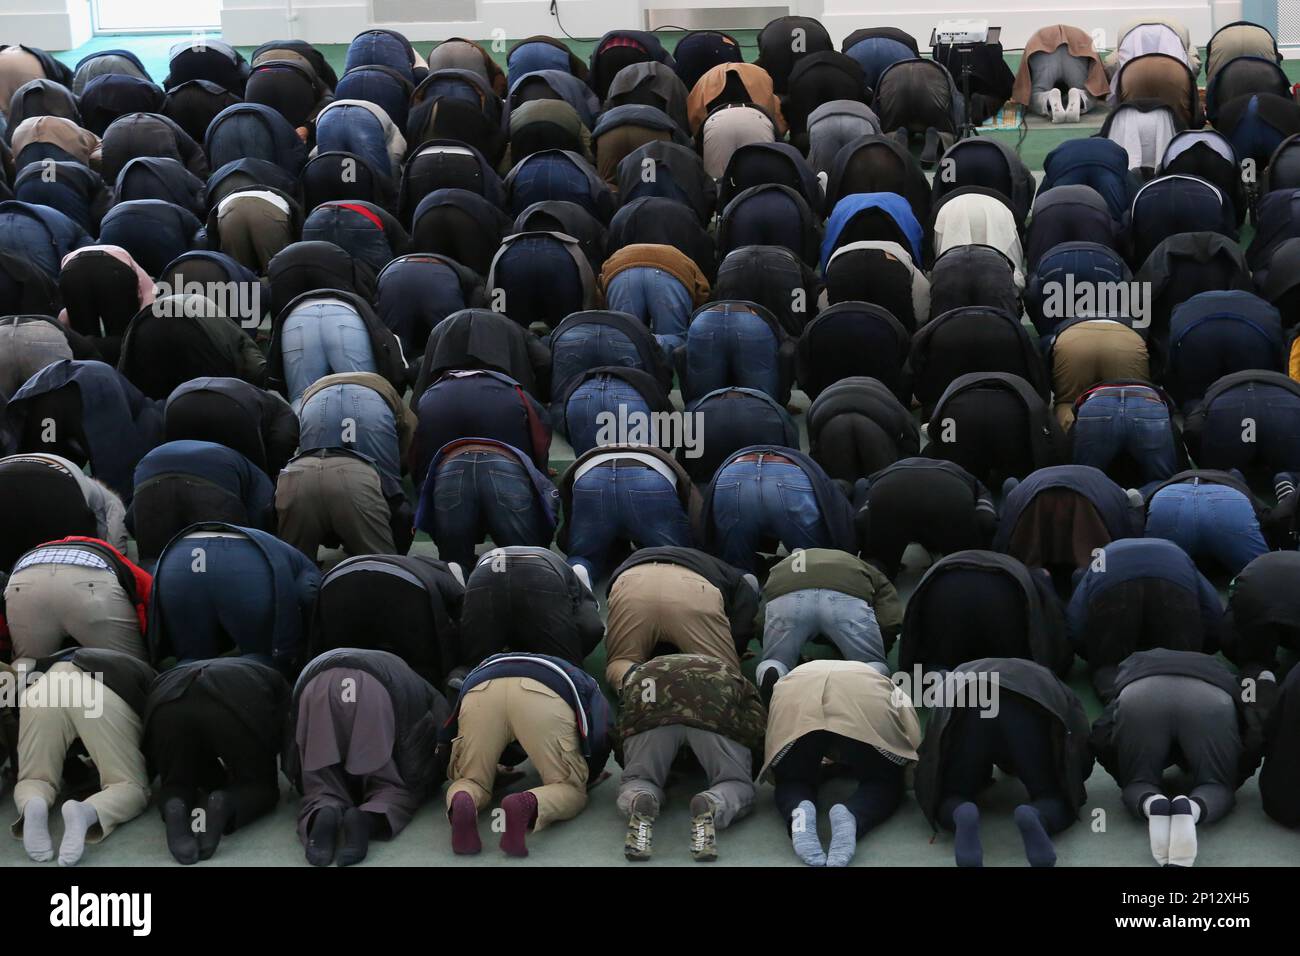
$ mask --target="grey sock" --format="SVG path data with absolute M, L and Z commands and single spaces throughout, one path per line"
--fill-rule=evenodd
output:
M 49 806 L 40 798 L 32 798 L 25 803 L 22 810 L 23 822 L 23 832 L 22 836 L 24 848 L 28 856 L 35 862 L 46 862 L 53 858 L 53 849 L 48 827 L 48 816 Z
M 817 831 L 817 809 L 811 801 L 806 800 L 801 802 L 791 815 L 791 837 L 794 850 L 801 860 L 811 866 L 826 866 L 827 859 Z
M 850 863 L 855 853 L 857 840 L 856 819 L 844 804 L 836 804 L 828 811 L 832 829 L 831 840 L 825 863 L 830 867 L 845 867 Z
M 59 866 L 72 866 L 77 864 L 84 853 L 86 836 L 90 828 L 99 822 L 95 808 L 84 802 L 68 800 L 63 803 L 62 810 L 64 825 L 64 834 L 59 850 Z

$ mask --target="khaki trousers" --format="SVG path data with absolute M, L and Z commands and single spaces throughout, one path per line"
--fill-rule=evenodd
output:
M 1138 333 L 1118 322 L 1099 321 L 1078 324 L 1063 331 L 1052 348 L 1053 364 L 1052 373 L 1058 423 L 1067 430 L 1073 425 L 1075 416 L 1073 406 L 1076 399 L 1094 385 L 1107 380 L 1138 379 L 1149 381 L 1151 376 L 1146 344 Z
M 18 779 L 13 795 L 19 818 L 10 829 L 17 836 L 22 836 L 22 810 L 30 799 L 39 798 L 51 807 L 58 798 L 67 751 L 79 737 L 98 770 L 102 789 L 85 800 L 97 812 L 99 823 L 86 835 L 89 842 L 101 841 L 117 826 L 139 815 L 147 806 L 149 795 L 145 757 L 141 751 L 143 728 L 140 716 L 116 693 L 69 662 L 58 662 L 25 689 L 20 699 L 18 749 Z M 76 694 L 60 693 L 55 689 L 76 687 Z
M 307 456 L 291 462 L 279 473 L 275 497 L 279 537 L 302 551 L 313 561 L 317 560 L 320 545 L 338 542 L 349 555 L 397 553 L 390 524 L 389 506 L 383 495 L 378 470 L 367 462 L 346 456 L 322 457 Z
M 620 689 L 626 671 L 651 658 L 658 643 L 668 643 L 684 654 L 704 654 L 723 660 L 739 668 L 740 663 L 721 593 L 704 578 L 680 566 L 669 564 L 647 564 L 633 567 L 619 575 L 609 593 L 609 609 L 605 639 L 607 655 L 606 679 L 611 688 Z
M 534 830 L 576 816 L 587 804 L 588 763 L 582 753 L 574 710 L 553 690 L 530 678 L 510 677 L 489 680 L 471 689 L 460 703 L 459 736 L 453 741 L 448 777 L 453 781 L 445 793 L 448 810 L 456 793 L 467 792 L 480 812 L 490 804 L 499 758 L 508 745 L 517 740 L 540 776 L 543 784 L 531 790 L 539 805 Z
M 240 200 L 233 200 L 218 217 L 221 251 L 254 271 L 264 275 L 271 258 L 294 240 L 289 215 L 274 205 L 259 198 L 248 197 Z
M 36 564 L 15 572 L 5 586 L 6 614 L 11 634 L 15 663 L 23 659 L 39 659 L 56 653 L 69 637 L 82 647 L 117 650 L 146 661 L 148 657 L 136 611 L 112 570 L 73 565 Z

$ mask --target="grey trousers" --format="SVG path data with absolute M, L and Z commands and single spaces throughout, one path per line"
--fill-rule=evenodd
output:
M 31 377 L 46 366 L 56 361 L 73 358 L 71 348 L 64 334 L 52 324 L 40 320 L 20 323 L 7 322 L 0 325 L 0 392 L 11 396 Z
M 1142 803 L 1151 795 L 1166 792 L 1161 780 L 1165 769 L 1177 761 L 1190 773 L 1195 785 L 1188 795 L 1202 804 L 1204 811 L 1200 823 L 1211 823 L 1225 816 L 1234 806 L 1237 775 L 1242 746 L 1235 701 L 1222 689 L 1195 678 L 1172 675 L 1155 675 L 1128 684 L 1119 695 L 1114 732 L 1118 751 L 1117 781 L 1123 789 L 1124 804 L 1134 816 L 1143 820 Z
M 710 785 L 702 793 L 710 798 L 715 806 L 715 826 L 720 830 L 751 811 L 755 796 L 751 755 L 748 749 L 720 734 L 684 725 L 666 725 L 637 734 L 624 741 L 624 766 L 618 797 L 618 808 L 625 813 L 630 813 L 633 801 L 638 794 L 649 793 L 656 805 L 656 813 L 666 800 L 665 787 L 673 761 L 683 744 L 688 744 L 706 773 Z

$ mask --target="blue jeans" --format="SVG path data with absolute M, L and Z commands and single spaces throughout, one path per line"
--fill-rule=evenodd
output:
M 339 384 L 320 390 L 299 409 L 300 430 L 299 447 L 304 451 L 341 447 L 345 447 L 360 454 L 373 463 L 384 477 L 396 485 L 401 483 L 400 443 L 392 410 L 385 399 L 373 389 L 358 384 Z
M 754 462 L 734 462 L 723 467 L 715 478 L 711 520 L 716 541 L 716 555 L 744 571 L 757 572 L 760 566 L 757 555 L 765 542 L 775 539 L 789 551 L 799 548 L 832 547 L 829 532 L 820 512 L 811 480 L 796 464 L 761 460 Z
M 683 387 L 684 397 L 688 402 L 717 389 L 732 386 L 755 388 L 777 399 L 780 389 L 779 344 L 774 333 L 760 316 L 724 305 L 698 313 L 690 325 L 687 335 L 687 373 Z
M 873 608 L 865 600 L 830 589 L 805 589 L 779 596 L 766 603 L 763 642 L 755 679 L 760 686 L 766 671 L 775 668 L 781 678 L 798 665 L 804 644 L 820 635 L 832 641 L 844 660 L 867 663 L 885 676 L 889 674 L 884 641 Z
M 467 571 L 473 567 L 475 548 L 488 534 L 495 546 L 525 546 L 548 547 L 551 541 L 552 529 L 535 494 L 531 479 L 522 463 L 504 454 L 474 451 L 465 453 L 443 460 L 427 480 L 434 482 L 434 509 L 431 515 L 421 515 L 420 529 L 432 537 L 442 560 L 459 563 Z
M 1075 464 L 1088 465 L 1105 471 L 1125 452 L 1138 466 L 1144 483 L 1164 480 L 1176 473 L 1178 460 L 1167 407 L 1155 393 L 1145 388 L 1116 387 L 1107 389 L 1087 399 L 1079 409 L 1073 432 L 1073 460 Z
M 561 337 L 550 342 L 552 357 L 552 381 L 558 390 L 564 383 L 590 369 L 605 366 L 642 367 L 641 357 L 635 343 L 617 328 L 599 323 L 577 325 L 565 330 Z
M 568 532 L 569 539 L 568 558 L 570 564 L 585 566 L 592 581 L 597 581 L 609 570 L 609 552 L 618 541 L 631 542 L 640 547 L 674 546 L 689 547 L 693 545 L 689 518 L 673 485 L 651 467 L 632 461 L 612 461 L 592 468 L 574 482 Z
M 638 413 L 649 416 L 650 408 L 636 389 L 622 380 L 609 375 L 602 375 L 586 381 L 573 392 L 565 405 L 564 414 L 568 440 L 577 457 L 597 446 L 602 426 L 601 413 L 607 413 L 618 420 L 620 406 L 625 406 L 627 415 Z
M 311 384 L 329 374 L 351 372 L 375 372 L 376 366 L 369 336 L 364 320 L 344 304 L 325 302 L 308 302 L 296 308 L 285 320 L 281 330 L 280 343 L 286 388 L 290 402 L 296 402 Z
M 637 266 L 619 272 L 607 285 L 606 298 L 609 309 L 628 313 L 636 316 L 648 324 L 665 353 L 670 357 L 673 350 L 685 344 L 693 307 L 690 292 L 675 276 L 659 268 L 648 266 Z
M 1230 573 L 1236 575 L 1251 561 L 1269 550 L 1263 536 L 1251 502 L 1237 490 L 1223 485 L 1189 482 L 1169 486 L 1158 492 L 1149 503 L 1145 532 L 1146 536 L 1164 538 L 1173 542 L 1195 558 L 1212 557 Z

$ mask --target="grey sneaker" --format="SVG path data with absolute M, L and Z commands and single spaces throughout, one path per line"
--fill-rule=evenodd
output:
M 653 832 L 655 817 L 655 809 L 653 801 L 648 794 L 639 794 L 633 802 L 626 830 L 624 850 L 625 858 L 631 861 L 648 861 L 652 855 Z
M 690 851 L 693 859 L 697 862 L 711 862 L 717 860 L 716 830 L 714 817 L 715 807 L 712 801 L 703 794 L 697 794 L 691 801 L 690 809 L 692 813 L 690 843 Z

